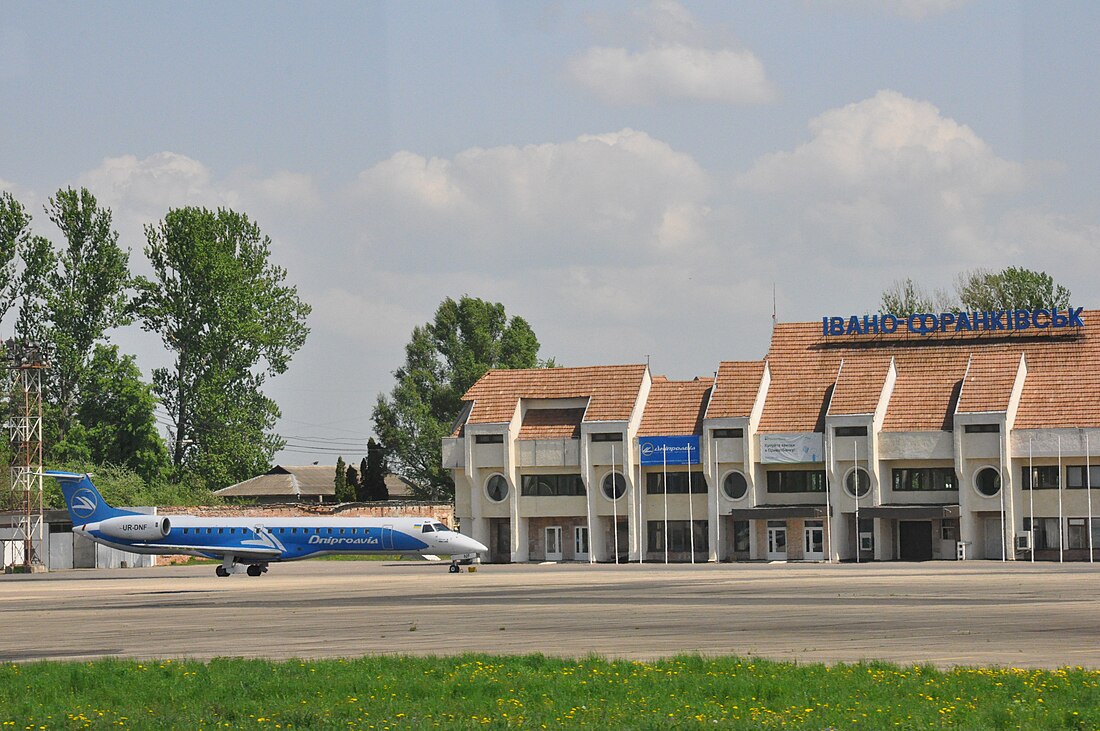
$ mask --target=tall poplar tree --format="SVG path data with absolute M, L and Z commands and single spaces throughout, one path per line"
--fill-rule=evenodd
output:
M 200 476 L 211 488 L 231 484 L 266 470 L 283 441 L 272 431 L 280 410 L 261 390 L 268 378 L 285 371 L 294 353 L 305 343 L 310 307 L 299 298 L 296 288 L 286 283 L 286 271 L 270 262 L 270 240 L 246 215 L 229 210 L 188 207 L 170 210 L 159 224 L 147 226 L 145 253 L 152 265 L 153 277 L 137 277 L 135 308 L 146 330 L 158 333 L 175 360 L 171 367 L 154 370 L 154 390 L 171 416 L 174 441 L 170 455 L 177 470 Z
M 78 191 L 67 187 L 50 198 L 46 210 L 48 217 L 62 231 L 64 242 L 52 261 L 42 261 L 41 265 L 46 267 L 44 296 L 49 324 L 49 335 L 53 348 L 52 377 L 53 401 L 59 410 L 59 437 L 64 439 L 79 403 L 79 387 L 97 342 L 103 341 L 107 330 L 126 323 L 128 319 L 129 253 L 119 246 L 117 233 L 113 228 L 111 210 L 99 206 L 95 196 L 84 187 Z M 45 252 L 34 253 L 47 259 Z

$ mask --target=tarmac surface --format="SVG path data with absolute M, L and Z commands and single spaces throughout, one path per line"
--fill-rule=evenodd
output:
M 1021 667 L 1100 666 L 1100 564 L 949 562 L 871 564 L 575 565 L 483 565 L 475 572 L 448 575 L 446 562 L 309 561 L 275 566 L 263 577 L 214 577 L 214 565 L 70 571 L 24 576 L 0 576 L 0 662 L 113 657 L 206 659 L 221 656 L 284 658 L 348 657 L 375 654 L 538 653 L 575 658 L 594 653 L 610 657 L 649 659 L 684 653 L 754 656 L 809 662 L 848 662 L 871 659 L 942 666 L 992 664 Z

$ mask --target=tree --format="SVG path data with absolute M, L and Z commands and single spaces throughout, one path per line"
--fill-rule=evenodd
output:
M 450 434 L 452 425 L 462 409 L 461 397 L 487 370 L 495 368 L 533 368 L 540 365 L 538 358 L 539 342 L 527 322 L 521 317 L 508 318 L 503 305 L 463 295 L 460 300 L 446 299 L 439 306 L 432 322 L 415 328 L 405 349 L 406 363 L 393 373 L 397 382 L 390 396 L 379 395 L 372 415 L 375 431 L 391 461 L 390 468 L 423 485 L 421 497 L 453 494 L 453 481 L 441 463 L 441 439 Z
M 366 487 L 367 499 L 374 501 L 384 501 L 390 498 L 385 480 L 387 472 L 385 461 L 385 453 L 383 449 L 374 439 L 369 438 L 367 448 L 367 455 L 364 460 L 363 475 L 362 480 Z
M 341 456 L 339 456 L 335 467 L 334 484 L 335 491 L 334 494 L 337 502 L 343 502 L 340 497 L 345 494 L 347 489 L 346 474 L 346 464 Z
M 58 254 L 51 258 L 43 251 L 34 251 L 37 266 L 45 269 L 45 302 L 53 353 L 51 384 L 53 392 L 52 399 L 58 406 L 60 420 L 59 433 L 63 440 L 78 405 L 80 384 L 95 344 L 103 339 L 106 331 L 127 322 L 127 289 L 130 279 L 128 267 L 129 253 L 118 246 L 118 233 L 113 230 L 111 210 L 99 207 L 95 197 L 86 189 L 65 188 L 50 198 L 45 210 L 49 218 L 62 232 L 66 241 Z
M 91 462 L 98 465 L 110 464 L 127 467 L 147 482 L 157 482 L 169 466 L 166 446 L 157 428 L 154 411 L 156 401 L 150 385 L 142 381 L 141 374 L 132 355 L 120 355 L 117 346 L 96 345 L 79 387 L 81 398 L 70 429 L 60 446 L 79 452 L 81 442 Z
M 918 313 L 936 312 L 953 308 L 946 293 L 937 291 L 934 295 L 928 295 L 916 284 L 910 278 L 903 280 L 896 280 L 890 287 L 883 291 L 879 311 L 883 314 L 893 314 L 903 318 Z
M 956 283 L 957 293 L 964 309 L 976 311 L 986 311 L 1024 309 L 1067 308 L 1070 304 L 1070 291 L 1062 285 L 1056 285 L 1050 275 L 1019 267 L 1009 267 L 999 272 L 993 273 L 983 270 L 975 270 L 958 275 Z
M 16 269 L 19 254 L 29 245 L 31 237 L 30 226 L 31 218 L 21 203 L 8 192 L 0 192 L 0 318 L 4 317 L 18 296 L 19 290 Z
M 880 312 L 904 316 L 926 312 L 989 311 L 1023 309 L 1067 308 L 1070 304 L 1070 290 L 1060 285 L 1056 285 L 1048 274 L 1019 267 L 1010 267 L 995 273 L 984 270 L 974 270 L 957 275 L 955 284 L 956 298 L 952 298 L 945 292 L 938 290 L 930 297 L 910 279 L 896 281 L 882 293 Z
M 346 469 L 345 483 L 347 492 L 344 499 L 338 498 L 338 502 L 351 502 L 358 499 L 360 488 L 360 482 L 359 475 L 354 466 L 348 466 Z
M 154 390 L 171 416 L 174 441 L 171 456 L 176 471 L 196 474 L 212 487 L 239 481 L 266 469 L 283 442 L 271 431 L 279 414 L 278 406 L 261 392 L 267 378 L 284 372 L 309 333 L 305 323 L 311 308 L 299 299 L 296 288 L 285 283 L 286 270 L 269 263 L 271 242 L 247 216 L 227 209 L 187 208 L 169 210 L 163 221 L 146 227 L 146 254 L 153 268 L 153 278 L 137 277 L 135 308 L 145 330 L 158 333 L 167 349 L 174 354 L 174 366 L 154 370 Z

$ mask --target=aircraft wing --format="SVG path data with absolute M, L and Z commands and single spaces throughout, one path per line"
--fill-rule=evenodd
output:
M 190 545 L 168 545 L 161 543 L 134 543 L 133 546 L 145 548 L 156 549 L 165 553 L 176 551 L 187 554 L 200 553 L 206 555 L 212 555 L 220 557 L 230 554 L 238 558 L 246 559 L 268 560 L 280 556 L 282 552 L 275 548 L 250 547 L 246 548 L 236 547 L 209 547 Z

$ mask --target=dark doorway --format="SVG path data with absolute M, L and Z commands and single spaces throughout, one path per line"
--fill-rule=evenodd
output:
M 916 561 L 931 560 L 933 556 L 932 547 L 932 521 L 899 521 L 899 558 L 903 560 Z
M 511 559 L 511 536 L 510 519 L 492 518 L 489 525 L 490 531 L 489 556 L 487 560 L 491 563 L 508 563 Z

